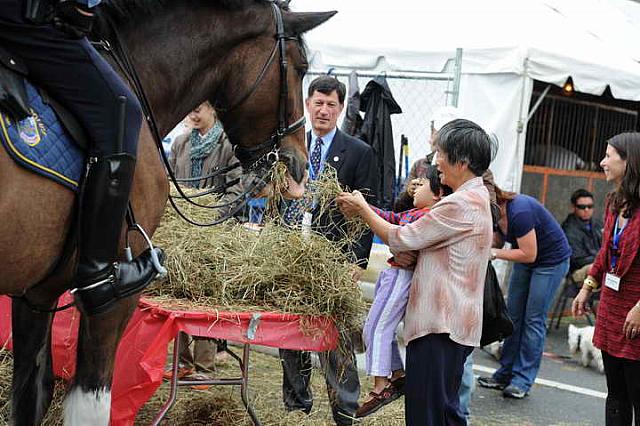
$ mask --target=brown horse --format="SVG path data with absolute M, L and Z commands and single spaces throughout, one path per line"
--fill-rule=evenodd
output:
M 220 116 L 232 143 L 249 150 L 267 140 L 279 126 L 278 114 L 284 101 L 287 123 L 294 123 L 303 116 L 302 81 L 307 65 L 300 35 L 330 18 L 334 13 L 293 13 L 284 5 L 279 5 L 287 36 L 283 55 L 274 47 L 276 30 L 271 2 L 264 0 L 189 0 L 172 2 L 157 0 L 112 0 L 103 4 L 99 22 L 104 37 L 113 37 L 113 28 L 127 50 L 155 116 L 159 133 L 164 135 L 196 106 L 209 98 L 221 109 Z M 15 298 L 12 305 L 14 360 L 12 407 L 13 422 L 18 425 L 40 424 L 52 399 L 53 378 L 50 342 L 53 313 L 34 312 L 29 306 L 37 306 L 41 311 L 55 307 L 59 296 L 70 287 L 76 262 L 62 255 L 69 248 L 65 244 L 75 218 L 75 195 L 70 191 L 19 167 L 0 149 L 0 230 L 0 294 L 23 295 L 29 300 Z M 137 302 L 138 296 L 120 300 L 109 312 L 92 316 L 83 315 L 79 330 L 76 374 L 65 401 L 65 424 L 101 425 L 109 423 L 110 394 L 116 347 Z M 140 138 L 137 167 L 131 200 L 138 222 L 151 234 L 157 227 L 166 204 L 169 189 L 166 174 L 148 127 L 143 126 Z M 279 156 L 288 166 L 293 187 L 301 182 L 306 162 L 304 135 L 301 128 L 282 139 Z M 243 167 L 251 164 L 263 153 L 259 150 L 243 159 Z M 143 250 L 142 239 L 133 239 L 132 243 L 136 252 Z M 288 90 L 281 98 L 283 85 L 279 79 L 285 74 Z

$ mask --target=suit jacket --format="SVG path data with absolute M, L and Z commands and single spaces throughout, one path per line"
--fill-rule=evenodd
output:
M 378 174 L 375 162 L 375 158 L 372 148 L 366 143 L 343 132 L 338 129 L 327 153 L 325 163 L 336 169 L 339 183 L 348 190 L 359 190 L 366 196 L 371 204 L 377 204 L 370 194 L 372 189 L 376 187 L 378 180 Z M 344 217 L 337 209 L 328 214 L 320 216 L 317 207 L 313 212 L 313 228 L 331 240 L 339 240 L 345 225 Z M 366 269 L 374 235 L 369 231 L 363 235 L 357 243 L 344 247 L 345 252 L 350 253 L 357 264 Z M 311 139 L 311 133 L 307 132 L 307 148 L 310 149 Z

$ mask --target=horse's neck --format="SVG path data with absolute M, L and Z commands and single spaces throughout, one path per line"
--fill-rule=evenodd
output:
M 155 116 L 160 134 L 166 134 L 196 106 L 215 95 L 222 82 L 225 67 L 229 66 L 229 59 L 234 48 L 249 38 L 254 37 L 267 30 L 268 19 L 244 30 L 247 16 L 251 11 L 216 11 L 211 8 L 206 8 L 208 16 L 203 16 L 201 11 L 185 8 L 178 14 L 185 23 L 179 27 L 179 32 L 169 32 L 165 28 L 176 28 L 176 23 L 170 12 L 150 17 L 148 22 L 144 25 L 120 29 L 123 42 L 128 46 L 128 50 Z M 252 17 L 255 22 L 255 12 Z

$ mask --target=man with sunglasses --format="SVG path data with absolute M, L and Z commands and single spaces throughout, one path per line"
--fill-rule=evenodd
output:
M 584 189 L 578 189 L 571 195 L 571 201 L 573 212 L 569 214 L 562 224 L 562 228 L 566 235 L 572 249 L 572 253 L 570 261 L 570 272 L 574 281 L 581 284 L 585 278 L 590 268 L 601 245 L 603 224 L 598 220 L 593 218 L 594 204 L 594 198 L 592 193 Z

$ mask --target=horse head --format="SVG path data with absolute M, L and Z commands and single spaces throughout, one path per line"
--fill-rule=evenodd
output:
M 236 146 L 238 157 L 247 173 L 247 180 L 264 178 L 274 159 L 278 158 L 288 166 L 291 196 L 301 197 L 306 175 L 306 147 L 303 127 L 300 121 L 304 116 L 302 89 L 302 81 L 308 66 L 302 35 L 332 17 L 337 12 L 298 13 L 290 11 L 287 2 L 264 0 L 238 0 L 166 2 L 155 0 L 112 0 L 107 3 L 96 33 L 97 38 L 113 39 L 116 30 L 130 52 L 131 61 L 138 72 L 157 119 L 160 132 L 165 134 L 195 107 L 205 100 L 210 100 L 215 107 L 232 144 Z
M 221 119 L 232 143 L 236 144 L 236 154 L 245 169 L 246 187 L 254 181 L 264 179 L 274 161 L 283 161 L 287 168 L 288 189 L 285 197 L 298 198 L 302 196 L 307 175 L 307 153 L 304 128 L 304 115 L 302 82 L 308 66 L 305 46 L 301 35 L 331 18 L 337 12 L 309 13 L 296 13 L 288 10 L 287 4 L 280 9 L 274 5 L 274 20 L 250 45 L 236 47 L 239 51 L 230 67 L 231 71 L 223 90 L 219 94 L 218 103 Z M 262 195 L 271 193 L 272 182 L 261 190 Z

